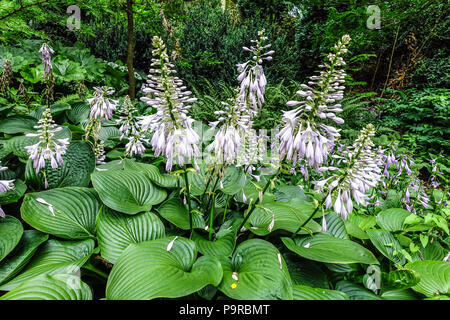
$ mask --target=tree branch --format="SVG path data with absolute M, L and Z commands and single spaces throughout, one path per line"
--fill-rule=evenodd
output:
M 12 15 L 13 15 L 27 8 L 38 5 L 48 2 L 50 1 L 48 0 L 43 0 L 35 3 L 31 3 L 26 5 L 24 5 L 21 3 L 19 8 L 15 9 L 7 14 L 3 16 L 0 17 L 0 20 L 6 19 L 7 18 Z

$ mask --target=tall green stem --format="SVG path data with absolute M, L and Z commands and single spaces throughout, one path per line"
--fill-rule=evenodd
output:
M 256 206 L 255 204 L 251 204 L 252 207 L 251 208 L 247 215 L 245 216 L 243 221 L 239 227 L 238 230 L 241 230 L 253 212 L 255 210 Z M 265 186 L 262 191 L 263 196 L 264 194 L 268 188 L 272 180 L 273 180 L 277 177 L 280 172 L 280 168 L 278 168 L 276 172 L 267 182 Z M 262 197 L 259 202 L 259 205 L 262 201 Z
M 184 178 L 186 189 L 187 198 L 189 214 L 190 233 L 190 238 L 192 235 L 193 227 L 191 203 L 190 191 L 188 178 L 186 165 L 184 165 Z

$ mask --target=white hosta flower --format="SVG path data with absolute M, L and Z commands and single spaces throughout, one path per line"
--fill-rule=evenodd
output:
M 155 36 L 153 39 L 153 55 L 159 58 L 153 58 L 151 66 L 159 69 L 150 69 L 146 87 L 142 90 L 148 95 L 140 99 L 156 109 L 156 113 L 142 117 L 139 124 L 143 130 L 147 130 L 154 134 L 150 142 L 154 151 L 156 156 L 161 155 L 167 157 L 166 170 L 171 171 L 175 160 L 178 165 L 182 166 L 187 163 L 192 159 L 199 156 L 199 150 L 200 138 L 191 126 L 194 120 L 187 115 L 191 106 L 189 104 L 197 100 L 190 97 L 191 92 L 185 90 L 186 88 L 181 80 L 173 75 L 175 72 L 167 54 L 165 46 L 161 39 Z
M 238 64 L 237 68 L 239 75 L 237 79 L 240 83 L 240 87 L 237 89 L 235 99 L 227 102 L 221 102 L 224 106 L 224 110 L 216 111 L 215 114 L 220 116 L 218 120 L 210 123 L 211 128 L 218 128 L 214 141 L 208 146 L 207 151 L 213 152 L 214 161 L 215 163 L 232 165 L 236 163 L 241 166 L 247 166 L 250 173 L 256 168 L 252 165 L 263 159 L 259 158 L 264 154 L 265 141 L 252 130 L 253 120 L 264 102 L 265 89 L 267 82 L 262 66 L 263 60 L 271 61 L 274 51 L 269 51 L 263 54 L 263 51 L 272 45 L 262 45 L 267 38 L 263 30 L 258 32 L 259 40 L 250 40 L 254 45 L 242 48 L 246 51 L 253 53 L 252 59 L 244 63 Z
M 36 198 L 35 200 L 40 203 L 48 206 L 48 209 L 53 216 L 55 216 L 53 205 L 49 203 L 45 200 L 42 198 Z
M 37 134 L 26 134 L 27 137 L 39 137 L 39 142 L 33 145 L 24 147 L 33 161 L 33 166 L 37 174 L 46 164 L 46 160 L 49 160 L 52 168 L 55 169 L 64 163 L 62 157 L 66 152 L 69 142 L 69 138 L 59 139 L 55 138 L 55 133 L 63 129 L 60 127 L 56 127 L 52 118 L 50 109 L 48 107 L 43 113 L 43 117 L 38 121 L 38 125 L 34 127 L 39 130 Z
M 0 193 L 3 193 L 8 191 L 14 188 L 14 180 L 0 180 Z M 5 217 L 5 214 L 1 207 L 0 208 L 0 217 L 3 218 Z M 0 171 L 4 171 L 8 169 L 8 167 L 5 167 L 1 166 L 1 161 L 0 163 Z
M 327 186 L 328 194 L 325 200 L 325 207 L 328 209 L 333 207 L 334 211 L 339 214 L 345 219 L 353 210 L 353 201 L 363 206 L 367 206 L 368 195 L 365 193 L 371 188 L 376 187 L 381 177 L 381 153 L 385 151 L 380 149 L 376 152 L 372 149 L 374 145 L 370 138 L 375 135 L 375 130 L 373 125 L 369 124 L 367 127 L 361 130 L 360 134 L 353 144 L 346 152 L 345 158 L 341 161 L 348 166 L 344 169 L 340 169 L 330 177 L 324 180 L 313 182 L 318 190 L 321 191 Z M 334 205 L 332 199 L 332 192 L 336 195 Z
M 113 100 L 105 97 L 114 93 L 114 89 L 109 87 L 104 86 L 99 88 L 94 87 L 94 92 L 93 97 L 87 100 L 91 107 L 90 114 L 90 119 L 105 120 L 111 120 L 113 112 L 116 108 L 119 100 Z
M 130 137 L 129 136 L 129 141 L 125 146 L 125 155 L 128 156 L 133 157 L 133 155 L 141 155 L 145 152 L 146 148 L 145 149 L 144 143 L 149 145 L 149 142 L 147 138 L 146 140 L 142 134 L 136 134 Z
M 301 84 L 302 89 L 296 92 L 302 99 L 299 101 L 288 101 L 287 106 L 297 107 L 292 110 L 283 112 L 283 118 L 284 126 L 277 136 L 280 138 L 280 153 L 282 158 L 292 161 L 294 165 L 302 159 L 305 159 L 308 164 L 316 170 L 326 161 L 330 150 L 334 145 L 336 139 L 340 136 L 339 131 L 332 126 L 324 124 L 322 120 L 329 119 L 338 124 L 343 124 L 344 120 L 336 115 L 336 113 L 342 112 L 341 104 L 336 102 L 343 98 L 343 93 L 346 74 L 342 67 L 346 64 L 341 56 L 347 52 L 346 46 L 350 40 L 350 36 L 346 35 L 335 45 L 335 52 L 328 55 L 328 62 L 320 66 L 323 69 L 318 76 L 312 76 L 307 84 Z
M 176 239 L 179 237 L 177 236 L 175 236 L 175 238 L 169 242 L 168 247 L 167 245 L 166 251 L 170 251 L 172 248 Z

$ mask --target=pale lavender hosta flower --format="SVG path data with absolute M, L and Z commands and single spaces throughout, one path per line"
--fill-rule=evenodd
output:
M 114 89 L 109 87 L 104 86 L 102 87 L 94 87 L 94 93 L 92 98 L 87 99 L 88 103 L 89 103 L 91 108 L 90 113 L 90 119 L 94 119 L 100 121 L 107 120 L 111 120 L 113 112 L 116 108 L 119 100 L 110 99 L 106 97 L 114 93 Z
M 0 180 L 0 193 L 2 193 L 6 192 L 10 190 L 14 187 L 14 179 L 12 180 Z M 0 208 L 0 218 L 4 218 L 5 217 L 5 213 L 1 207 Z M 8 169 L 8 167 L 5 167 L 1 166 L 1 161 L 0 163 L 0 171 L 4 171 Z
M 345 219 L 353 210 L 353 201 L 361 205 L 366 206 L 369 198 L 366 192 L 371 188 L 376 187 L 381 178 L 380 155 L 384 152 L 381 149 L 373 150 L 374 145 L 371 138 L 376 133 L 373 125 L 369 124 L 366 128 L 362 129 L 359 136 L 348 150 L 342 162 L 348 166 L 343 169 L 328 167 L 326 171 L 336 171 L 333 175 L 323 180 L 313 182 L 317 190 L 321 191 L 327 187 L 328 193 L 325 199 L 325 207 L 328 209 L 333 207 L 334 211 L 339 214 Z M 333 204 L 333 195 L 335 195 L 335 200 Z
M 139 123 L 142 119 L 139 115 L 137 110 L 132 103 L 129 97 L 130 96 L 126 96 L 124 101 L 123 106 L 119 111 L 121 115 L 117 121 L 116 119 L 116 124 L 119 125 L 119 130 L 122 134 L 120 139 L 128 138 L 128 142 L 125 147 L 125 155 L 131 157 L 134 155 L 142 155 L 146 149 L 144 144 L 149 144 L 148 140 L 142 132 L 141 127 Z
M 346 65 L 341 55 L 347 52 L 346 46 L 350 41 L 350 37 L 345 34 L 335 47 L 335 52 L 328 55 L 328 62 L 319 66 L 323 69 L 318 76 L 312 76 L 307 84 L 301 84 L 302 89 L 296 93 L 303 99 L 299 101 L 290 101 L 286 103 L 289 107 L 297 107 L 292 110 L 283 112 L 283 116 L 284 128 L 279 132 L 278 136 L 281 140 L 280 151 L 281 157 L 286 159 L 292 161 L 294 165 L 302 159 L 306 159 L 307 164 L 317 170 L 324 162 L 328 154 L 330 149 L 334 146 L 336 138 L 340 136 L 339 130 L 330 125 L 325 125 L 324 120 L 329 119 L 338 124 L 343 124 L 344 120 L 335 114 L 343 111 L 342 106 L 337 102 L 343 98 L 343 93 L 346 74 L 342 67 Z
M 265 30 L 258 31 L 259 40 L 250 40 L 254 45 L 247 47 L 243 47 L 244 50 L 253 53 L 252 59 L 244 63 L 237 65 L 237 69 L 240 74 L 237 79 L 240 83 L 240 87 L 236 92 L 236 96 L 234 100 L 231 99 L 227 102 L 221 102 L 225 109 L 214 112 L 219 116 L 218 120 L 210 123 L 211 128 L 218 128 L 214 141 L 208 146 L 207 150 L 213 153 L 215 158 L 214 162 L 221 164 L 235 164 L 247 166 L 250 173 L 255 169 L 254 164 L 261 160 L 261 156 L 265 151 L 265 141 L 262 134 L 258 136 L 252 129 L 253 119 L 264 102 L 265 89 L 267 82 L 262 65 L 264 60 L 270 61 L 274 52 L 273 50 L 263 53 L 263 51 L 271 46 L 270 44 L 262 45 L 267 38 L 264 34 Z
M 42 55 L 42 62 L 44 67 L 44 71 L 45 77 L 51 73 L 53 68 L 52 65 L 51 59 L 51 55 L 54 54 L 54 50 L 46 43 L 45 44 L 44 42 L 39 51 Z
M 149 144 L 148 138 L 147 140 L 142 133 L 137 133 L 127 138 L 129 139 L 128 143 L 125 146 L 125 152 L 126 156 L 134 157 L 132 156 L 135 155 L 141 155 L 145 152 L 146 148 L 145 149 L 144 143 Z
M 192 159 L 199 156 L 199 150 L 200 138 L 196 132 L 192 128 L 193 119 L 187 115 L 191 106 L 189 104 L 194 102 L 198 99 L 189 96 L 193 93 L 186 90 L 186 88 L 178 77 L 174 76 L 174 65 L 170 63 L 164 43 L 159 37 L 155 36 L 153 39 L 153 55 L 158 58 L 152 58 L 150 73 L 148 77 L 147 83 L 143 90 L 148 95 L 140 99 L 156 109 L 156 113 L 147 116 L 143 116 L 139 124 L 143 130 L 147 130 L 153 133 L 150 143 L 151 144 L 156 156 L 162 155 L 167 157 L 166 170 L 171 171 L 175 160 L 181 167 Z
M 268 39 L 265 35 L 265 30 L 258 31 L 259 40 L 251 40 L 252 44 L 250 47 L 242 47 L 246 51 L 253 53 L 252 59 L 244 63 L 237 64 L 237 71 L 240 73 L 237 79 L 240 83 L 240 89 L 239 93 L 243 98 L 245 104 L 250 104 L 250 111 L 253 117 L 257 114 L 259 108 L 261 108 L 264 101 L 265 88 L 267 84 L 267 82 L 262 65 L 264 60 L 268 61 L 272 61 L 272 55 L 276 52 L 272 50 L 265 52 L 263 51 L 271 47 L 271 44 L 263 45 L 264 41 Z
M 25 135 L 28 137 L 39 137 L 39 142 L 33 145 L 24 147 L 33 161 L 33 167 L 35 168 L 35 172 L 38 173 L 46 164 L 46 160 L 49 160 L 52 168 L 55 169 L 64 163 L 62 156 L 66 153 L 67 148 L 69 144 L 69 138 L 59 139 L 55 137 L 55 133 L 62 130 L 62 127 L 56 127 L 52 118 L 50 109 L 48 108 L 44 110 L 42 118 L 38 121 L 38 125 L 34 127 L 38 130 L 36 134 L 29 133 Z

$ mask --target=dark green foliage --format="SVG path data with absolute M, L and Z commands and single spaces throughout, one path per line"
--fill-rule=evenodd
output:
M 448 89 L 425 89 L 421 91 L 413 89 L 405 92 L 397 91 L 390 92 L 395 96 L 390 99 L 380 99 L 382 106 L 382 122 L 383 126 L 390 127 L 397 130 L 403 134 L 403 138 L 414 148 L 428 149 L 431 148 L 437 151 L 444 150 L 447 154 L 450 149 L 450 142 L 448 138 L 450 135 L 450 102 L 449 104 L 450 92 Z

